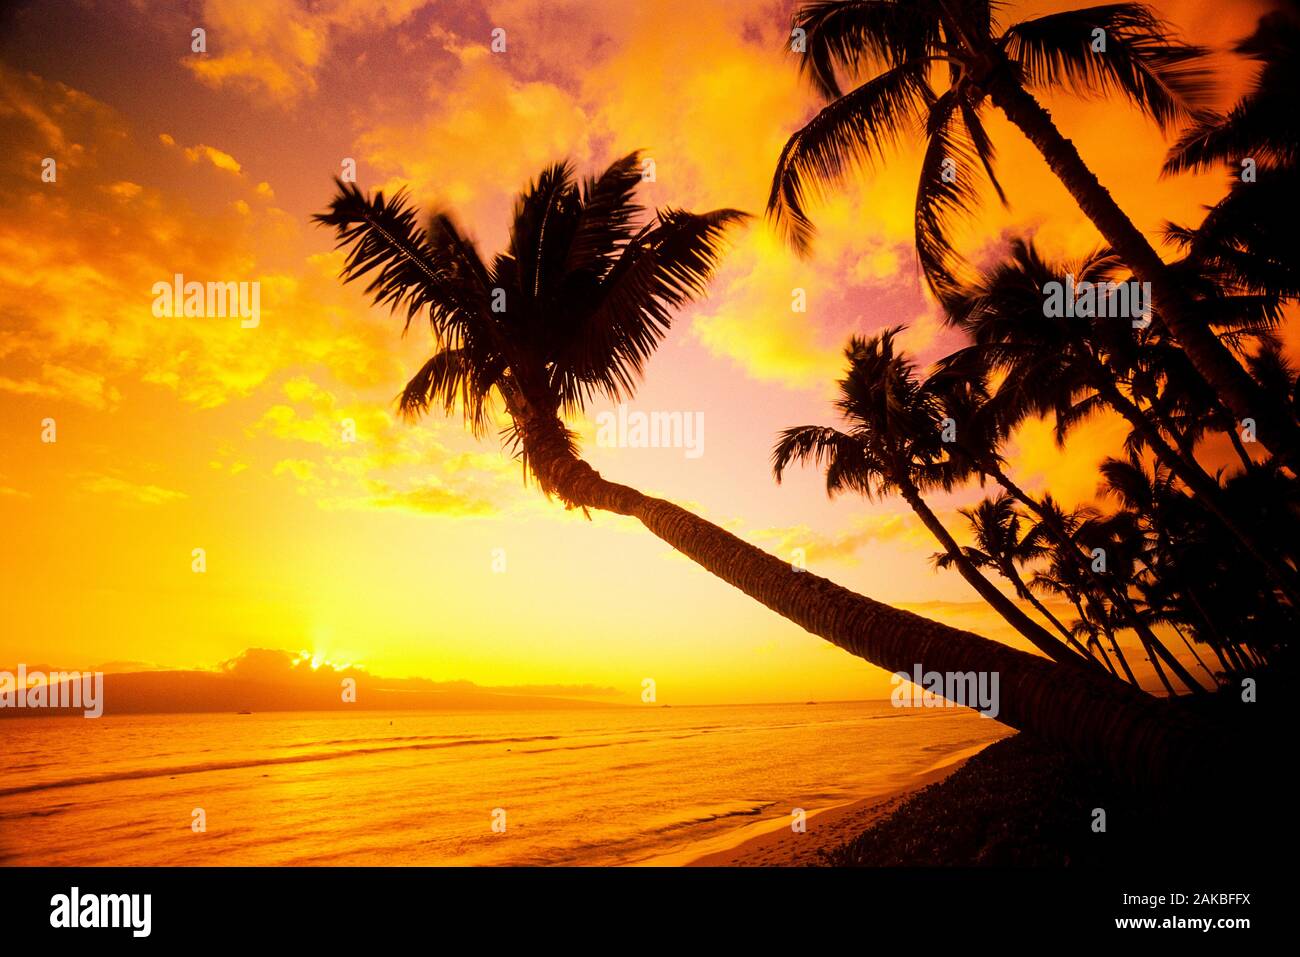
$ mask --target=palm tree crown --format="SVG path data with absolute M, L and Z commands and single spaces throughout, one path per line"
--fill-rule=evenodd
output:
M 835 408 L 850 425 L 845 432 L 830 427 L 804 426 L 783 430 L 773 452 L 773 472 L 779 482 L 790 463 L 810 461 L 824 467 L 828 494 L 851 490 L 872 498 L 898 492 L 913 484 L 919 491 L 938 487 L 949 491 L 966 470 L 959 460 L 950 456 L 942 440 L 944 409 L 942 393 L 919 376 L 912 360 L 896 348 L 900 328 L 888 328 L 869 338 L 854 336 L 845 351 L 850 367 L 840 383 Z
M 767 209 L 797 249 L 807 250 L 814 230 L 805 208 L 809 189 L 822 190 L 858 163 L 879 161 L 888 148 L 917 129 L 924 131 L 926 146 L 917 193 L 915 223 L 917 253 L 928 281 L 941 298 L 957 281 L 961 263 L 946 235 L 949 217 L 968 211 L 973 200 L 971 173 L 978 165 L 1002 200 L 1006 201 L 994 171 L 995 150 L 981 117 L 991 89 L 998 81 L 1037 90 L 1062 87 L 1087 96 L 1118 93 L 1166 128 L 1199 109 L 1208 88 L 1200 62 L 1205 51 L 1172 38 L 1158 18 L 1142 3 L 1109 4 L 1052 14 L 1000 27 L 991 0 L 820 0 L 801 7 L 793 20 L 807 47 L 799 66 L 829 104 L 789 139 L 780 157 Z M 841 86 L 840 74 L 860 83 L 846 94 Z M 947 162 L 955 175 L 942 175 Z
M 602 174 L 579 182 L 567 161 L 549 167 L 517 198 L 507 248 L 488 264 L 447 212 L 435 212 L 422 229 L 406 194 L 366 196 L 355 185 L 340 183 L 328 210 L 314 219 L 335 229 L 339 246 L 349 248 L 343 280 L 371 279 L 366 291 L 376 304 L 405 312 L 406 328 L 422 311 L 427 317 L 437 349 L 400 394 L 400 409 L 411 416 L 436 408 L 450 414 L 458 407 L 473 433 L 481 436 L 492 423 L 497 398 L 511 415 L 507 434 L 527 466 L 530 453 L 524 430 L 557 427 L 559 416 L 578 411 L 597 396 L 619 401 L 630 396 L 646 362 L 668 330 L 673 310 L 703 295 L 718 261 L 725 229 L 747 217 L 732 208 L 699 214 L 664 208 L 648 218 L 633 196 L 643 177 L 637 152 L 613 162 Z

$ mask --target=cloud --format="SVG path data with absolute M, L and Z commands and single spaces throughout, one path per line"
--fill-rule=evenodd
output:
M 123 201 L 128 201 L 140 195 L 144 188 L 140 184 L 122 180 L 101 188 L 117 199 Z
M 286 459 L 278 462 L 273 466 L 272 474 L 278 476 L 289 474 L 296 478 L 301 482 L 309 482 L 315 478 L 316 463 L 303 459 Z
M 374 494 L 369 501 L 374 505 L 381 508 L 398 508 L 449 517 L 482 517 L 496 514 L 498 509 L 492 502 L 471 492 L 457 491 L 431 479 L 424 484 L 404 489 L 395 489 L 382 482 L 373 483 Z
M 118 389 L 106 383 L 104 377 L 92 372 L 45 363 L 41 366 L 39 375 L 32 375 L 16 378 L 0 375 L 0 390 L 16 394 L 67 401 L 102 411 L 114 408 L 122 397 Z
M 341 675 L 356 678 L 359 687 L 394 690 L 529 695 L 584 698 L 625 697 L 625 693 L 611 687 L 593 684 L 541 684 L 481 685 L 465 679 L 441 680 L 415 676 L 388 678 L 371 675 L 362 664 L 334 662 L 319 654 L 305 650 L 294 652 L 282 649 L 248 648 L 239 654 L 218 664 L 217 673 L 240 680 L 289 685 L 314 685 L 337 691 Z
M 31 167 L 30 186 L 21 185 L 0 197 L 0 385 L 2 391 L 63 401 L 102 411 L 118 409 L 132 385 L 162 386 L 187 403 L 211 409 L 252 393 L 286 366 L 322 365 L 346 384 L 368 386 L 395 380 L 400 363 L 392 328 L 364 321 L 358 291 L 343 289 L 338 280 L 339 256 L 305 252 L 304 224 L 272 205 L 273 191 L 236 174 L 194 189 L 190 168 L 199 164 L 238 174 L 241 165 L 230 155 L 207 145 L 182 149 L 165 133 L 159 148 L 176 154 L 183 166 L 165 168 L 161 186 L 128 157 L 128 146 L 147 156 L 147 143 L 135 142 L 114 110 L 71 88 L 5 70 L 6 138 L 10 153 L 40 157 L 52 140 L 68 151 L 74 143 L 85 147 L 78 174 L 42 184 L 36 164 Z M 152 314 L 153 285 L 180 273 L 188 280 L 258 283 L 262 318 L 257 328 L 242 328 L 239 319 L 208 317 L 159 319 Z
M 784 558 L 790 558 L 798 550 L 809 567 L 816 563 L 831 562 L 856 565 L 856 553 L 866 546 L 888 542 L 906 541 L 913 544 L 932 545 L 934 540 L 911 514 L 895 513 L 862 515 L 854 518 L 845 529 L 829 534 L 818 532 L 805 525 L 756 529 L 747 536 L 770 552 Z
M 427 0 L 324 0 L 310 4 L 296 0 L 204 0 L 198 25 L 207 31 L 207 52 L 187 54 L 180 62 L 202 82 L 216 88 L 231 88 L 248 94 L 261 102 L 288 107 L 317 90 L 318 74 L 327 61 L 329 53 L 341 38 L 364 31 L 385 30 L 400 23 Z
M 363 175 L 368 168 L 384 179 L 373 185 L 390 192 L 403 185 L 424 202 L 448 206 L 479 235 L 489 234 L 495 243 L 504 242 L 506 221 L 514 196 L 547 165 L 569 158 L 584 166 L 590 162 L 592 119 L 568 92 L 549 82 L 520 80 L 508 73 L 508 58 L 483 53 L 466 58 L 455 74 L 429 83 L 418 115 L 382 118 L 368 125 L 358 136 Z
M 159 142 L 168 149 L 177 149 L 190 164 L 205 162 L 215 168 L 238 176 L 242 174 L 242 166 L 237 159 L 226 151 L 204 144 L 197 144 L 191 147 L 181 147 L 172 135 L 164 132 L 158 135 Z M 257 189 L 258 194 L 268 199 L 271 195 L 269 184 L 259 183 Z
M 365 670 L 353 665 L 337 665 L 330 662 L 324 671 L 320 670 L 323 661 L 314 658 L 307 652 L 295 653 L 280 649 L 248 648 L 236 657 L 221 662 L 217 667 L 220 672 L 233 678 L 266 682 L 326 683 L 334 687 L 338 686 L 337 674 L 363 674 Z
M 81 484 L 82 489 L 93 494 L 101 494 L 116 497 L 132 504 L 153 506 L 167 504 L 188 498 L 186 493 L 149 484 L 136 482 L 112 475 L 102 474 L 93 474 L 85 477 Z
M 216 168 L 238 175 L 241 173 L 241 165 L 233 156 L 219 149 L 204 144 L 200 144 L 183 150 L 185 156 L 190 162 L 195 163 L 204 160 Z
M 272 405 L 246 430 L 250 437 L 267 437 L 299 447 L 303 455 L 279 460 L 272 468 L 272 475 L 293 481 L 299 493 L 312 496 L 321 507 L 331 509 L 403 509 L 424 514 L 458 518 L 495 516 L 525 500 L 517 469 L 506 455 L 473 451 L 457 451 L 444 443 L 444 437 L 461 443 L 469 441 L 458 427 L 435 420 L 422 424 L 401 423 L 374 403 L 342 404 L 337 394 L 305 375 L 286 380 L 280 391 L 290 401 Z
M 16 167 L 24 181 L 40 183 L 40 162 L 47 156 L 54 158 L 59 169 L 78 169 L 94 166 L 96 154 L 114 150 L 124 144 L 127 135 L 125 125 L 115 111 L 84 93 L 61 82 L 48 80 L 32 73 L 22 73 L 0 62 L 0 128 L 14 155 L 22 160 Z M 20 129 L 25 134 L 20 139 L 13 136 Z
M 1050 417 L 1026 420 L 1014 433 L 1004 453 L 1007 459 L 1009 475 L 1031 494 L 1048 490 L 1057 501 L 1067 505 L 1083 504 L 1093 500 L 1100 480 L 1098 466 L 1105 457 L 1118 454 L 1131 427 L 1118 414 L 1104 412 L 1072 428 L 1065 448 L 1057 447 L 1054 436 L 1054 420 Z

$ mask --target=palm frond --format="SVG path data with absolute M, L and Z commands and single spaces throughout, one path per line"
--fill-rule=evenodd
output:
M 1041 88 L 1062 85 L 1083 96 L 1122 94 L 1165 129 L 1203 110 L 1212 90 L 1210 75 L 1203 64 L 1207 51 L 1176 39 L 1165 24 L 1143 3 L 1114 3 L 1052 14 L 1011 25 L 1001 40 L 1009 57 L 1021 67 L 1029 84 Z M 1095 32 L 1100 30 L 1105 42 L 1104 52 L 1092 50 Z
M 509 252 L 517 264 L 517 285 L 531 303 L 536 314 L 530 318 L 544 320 L 550 292 L 564 279 L 566 256 L 580 209 L 580 201 L 571 164 L 566 161 L 548 166 L 517 200 L 512 222 Z
M 927 146 L 922 163 L 915 206 L 915 243 L 918 259 L 927 282 L 940 302 L 949 302 L 963 282 L 964 259 L 957 253 L 950 239 L 951 220 L 954 216 L 971 214 L 974 195 L 969 176 L 980 156 L 961 121 L 960 98 L 957 90 L 948 90 L 932 105 L 927 122 Z
M 829 104 L 788 140 L 777 163 L 766 211 L 788 242 L 801 254 L 808 253 L 815 230 L 806 210 L 810 193 L 821 195 L 828 186 L 839 182 L 852 167 L 877 161 L 921 118 L 924 107 L 935 98 L 926 81 L 926 62 L 911 62 L 884 72 Z
M 800 7 L 794 15 L 793 26 L 806 32 L 806 51 L 800 61 L 800 69 L 825 99 L 832 100 L 843 96 L 837 70 L 857 79 L 875 62 L 887 68 L 896 66 L 924 55 L 937 41 L 937 18 L 929 0 L 820 0 Z
M 597 304 L 589 314 L 577 319 L 552 357 L 552 383 L 566 408 L 579 408 L 596 393 L 618 402 L 632 394 L 646 361 L 670 328 L 672 311 L 703 296 L 719 262 L 728 228 L 748 220 L 748 214 L 730 208 L 697 214 L 675 209 L 663 209 L 621 248 L 617 259 L 600 286 Z
M 314 222 L 334 228 L 337 248 L 349 248 L 341 276 L 346 283 L 374 274 L 365 291 L 377 305 L 386 305 L 394 312 L 405 308 L 405 328 L 423 310 L 428 309 L 428 319 L 440 341 L 449 343 L 476 332 L 483 324 L 488 303 L 485 270 L 477 253 L 446 214 L 433 217 L 430 232 L 418 227 L 415 213 L 404 190 L 387 199 L 381 191 L 368 198 L 356 185 L 336 180 L 338 190 L 326 213 L 313 216 Z
M 617 261 L 624 246 L 634 237 L 638 230 L 635 220 L 643 208 L 634 201 L 635 190 L 642 180 L 640 152 L 633 152 L 611 164 L 600 176 L 589 179 L 583 186 L 581 208 L 573 238 L 569 245 L 565 268 L 567 275 L 580 271 L 602 279 Z
M 1256 101 L 1246 98 L 1224 114 L 1201 112 L 1196 115 L 1194 124 L 1184 131 L 1170 150 L 1162 169 L 1163 176 L 1204 170 L 1215 165 L 1238 167 L 1243 159 L 1254 159 L 1259 166 L 1294 166 L 1299 158 L 1294 130 L 1278 123 L 1275 112 L 1258 108 Z
M 963 97 L 960 106 L 963 124 L 969 136 L 971 145 L 985 171 L 986 176 L 1002 205 L 1009 206 L 1008 200 L 995 172 L 994 163 L 996 156 L 995 148 L 983 125 L 977 106 L 973 106 Z
M 877 463 L 872 462 L 865 446 L 853 436 L 832 428 L 809 425 L 785 429 L 780 433 L 772 454 L 773 474 L 779 485 L 790 464 L 810 464 L 825 470 L 827 494 L 832 496 L 842 491 L 856 491 L 869 498 L 875 497 L 882 490 L 884 485 Z
M 1294 91 L 1300 84 L 1300 7 L 1291 0 L 1261 17 L 1254 33 L 1234 46 L 1237 53 L 1256 59 L 1262 64 L 1252 88 L 1226 114 L 1206 112 L 1198 115 L 1196 123 L 1184 132 L 1170 152 L 1163 170 L 1167 174 L 1203 169 L 1216 164 L 1230 164 L 1235 167 L 1245 158 L 1253 158 L 1260 166 L 1293 167 L 1300 159 L 1300 120 L 1294 107 Z
M 423 415 L 433 407 L 450 416 L 459 402 L 464 420 L 476 438 L 486 433 L 492 419 L 490 399 L 494 388 L 499 388 L 504 372 L 504 361 L 498 358 L 476 360 L 465 349 L 446 349 L 438 352 L 423 365 L 406 385 L 398 400 L 399 412 L 410 420 Z

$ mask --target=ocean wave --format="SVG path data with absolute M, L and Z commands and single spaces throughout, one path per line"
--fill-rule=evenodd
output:
M 297 754 L 208 762 L 198 764 L 130 769 L 100 774 L 86 775 L 48 782 L 27 784 L 0 788 L 0 798 L 43 791 L 108 783 L 291 764 L 325 761 L 411 751 L 439 750 L 481 745 L 497 745 L 559 739 L 554 735 L 538 735 L 487 739 L 478 737 L 402 744 L 388 747 L 353 748 Z M 604 746 L 609 745 L 574 745 L 573 749 Z M 545 751 L 564 749 L 535 749 Z M 608 744 L 621 743 L 622 739 Z

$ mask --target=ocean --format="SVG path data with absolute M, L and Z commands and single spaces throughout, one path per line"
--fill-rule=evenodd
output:
M 809 812 L 895 791 L 929 771 L 1010 733 L 1004 726 L 964 709 L 897 709 L 883 702 L 626 708 L 517 712 L 426 712 L 206 714 L 7 719 L 0 723 L 0 865 L 632 865 L 676 852 L 761 819 L 788 819 L 796 807 Z

